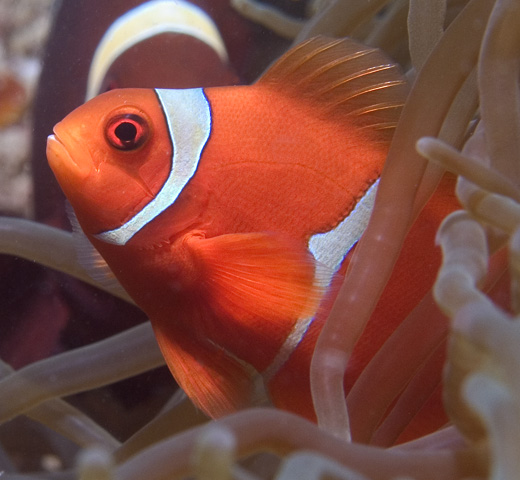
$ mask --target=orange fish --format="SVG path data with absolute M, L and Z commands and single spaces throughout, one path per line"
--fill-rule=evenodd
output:
M 309 382 L 309 364 L 315 342 L 337 291 L 351 252 L 367 224 L 383 163 L 408 89 L 398 67 L 376 49 L 362 46 L 349 39 L 335 40 L 318 37 L 296 47 L 281 58 L 254 85 L 187 89 L 125 89 L 108 92 L 82 105 L 56 126 L 46 148 L 49 162 L 76 215 L 82 230 L 122 285 L 151 320 L 159 344 L 171 372 L 188 395 L 207 414 L 216 418 L 252 403 L 254 395 L 253 380 L 259 374 L 274 405 L 314 418 Z M 412 293 L 401 302 L 394 328 L 431 286 L 439 260 L 436 256 L 433 267 L 426 266 L 426 282 L 405 284 Z M 431 251 L 436 222 L 425 238 Z

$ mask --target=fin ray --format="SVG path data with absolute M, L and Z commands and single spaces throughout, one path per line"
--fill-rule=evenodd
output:
M 91 243 L 83 231 L 72 207 L 67 200 L 65 206 L 67 215 L 72 228 L 73 239 L 76 252 L 77 261 L 94 281 L 106 289 L 117 294 L 127 296 L 126 292 L 102 256 Z
M 377 123 L 395 124 L 398 119 L 408 91 L 408 85 L 398 66 L 393 62 L 380 50 L 360 44 L 349 38 L 335 39 L 319 36 L 306 41 L 285 54 L 267 70 L 257 83 L 273 89 L 277 89 L 304 101 L 313 102 L 313 106 L 321 108 L 324 116 L 363 128 Z M 374 135 L 387 139 L 391 132 L 381 131 L 374 129 Z M 386 104 L 388 108 L 371 110 L 372 105 Z M 359 110 L 365 111 L 364 115 L 357 114 Z
M 212 418 L 218 418 L 246 407 L 252 403 L 254 396 L 254 387 L 252 375 L 246 368 L 222 349 L 204 339 L 194 339 L 172 325 L 172 319 L 152 321 L 157 340 L 170 370 L 177 382 L 197 407 Z
M 212 304 L 225 315 L 245 321 L 250 317 L 264 318 L 266 322 L 293 322 L 297 319 L 311 316 L 315 313 L 323 291 L 314 281 L 315 268 L 312 255 L 297 243 L 274 234 L 264 233 L 228 234 L 206 239 L 193 239 L 188 243 L 195 257 L 201 259 L 204 273 L 202 281 L 213 299 Z

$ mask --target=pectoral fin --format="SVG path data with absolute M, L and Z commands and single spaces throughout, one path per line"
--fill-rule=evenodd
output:
M 316 279 L 314 259 L 306 248 L 291 240 L 275 234 L 265 233 L 248 233 L 246 234 L 227 234 L 212 238 L 193 237 L 187 242 L 194 256 L 200 262 L 202 272 L 201 281 L 210 298 L 211 306 L 218 314 L 246 320 L 252 317 L 261 318 L 268 322 L 283 322 L 314 316 L 324 290 Z
M 218 418 L 249 406 L 253 400 L 254 386 L 250 372 L 242 365 L 223 350 L 203 339 L 191 338 L 179 329 L 173 327 L 171 321 L 163 322 L 152 322 L 156 337 L 164 357 L 169 368 L 178 383 L 195 405 L 212 418 Z

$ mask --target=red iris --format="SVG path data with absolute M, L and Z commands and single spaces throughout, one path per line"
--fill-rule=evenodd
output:
M 149 130 L 147 123 L 143 118 L 135 114 L 122 114 L 111 119 L 106 126 L 105 133 L 107 141 L 114 147 L 120 150 L 130 151 L 139 148 L 147 139 Z

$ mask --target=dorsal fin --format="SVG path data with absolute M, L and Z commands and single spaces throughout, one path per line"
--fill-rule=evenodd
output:
M 349 38 L 336 39 L 319 36 L 304 42 L 292 49 L 275 62 L 259 80 L 257 84 L 279 89 L 302 100 L 312 101 L 314 106 L 322 107 L 326 116 L 335 120 L 344 120 L 361 128 L 378 132 L 384 139 L 393 133 L 408 91 L 407 83 L 399 67 L 380 50 L 363 45 Z

